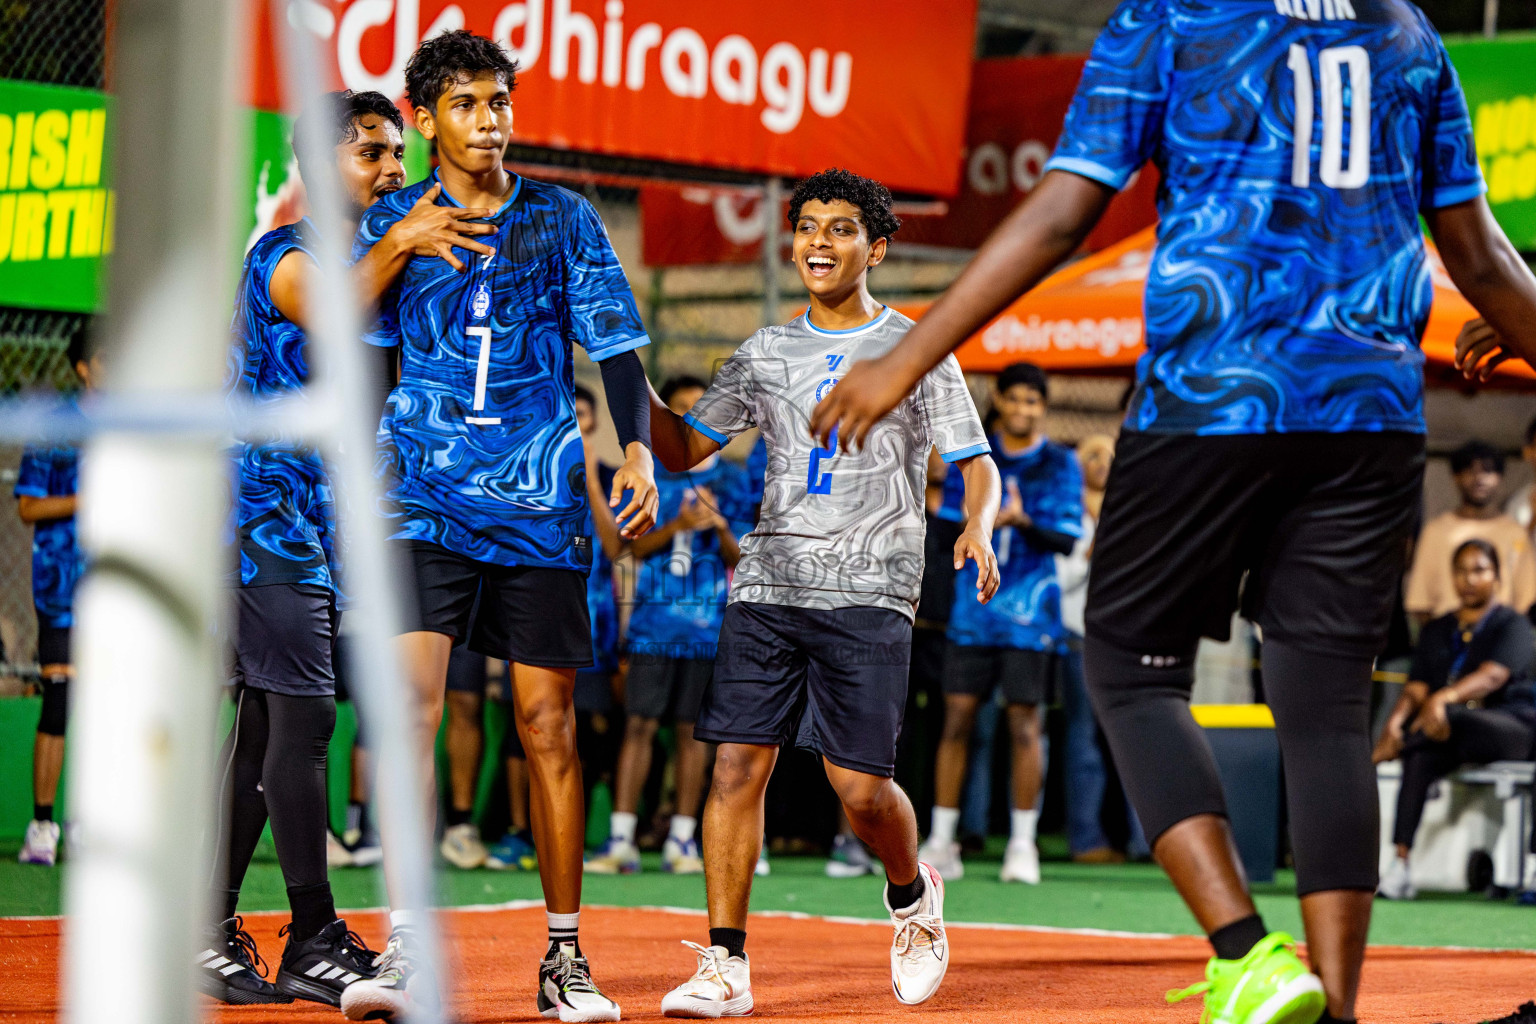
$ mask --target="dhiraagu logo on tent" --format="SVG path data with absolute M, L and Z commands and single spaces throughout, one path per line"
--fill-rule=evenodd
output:
M 112 251 L 114 193 L 105 180 L 109 163 L 106 96 L 96 91 L 0 80 L 0 304 L 70 311 L 93 311 L 99 307 L 101 258 Z

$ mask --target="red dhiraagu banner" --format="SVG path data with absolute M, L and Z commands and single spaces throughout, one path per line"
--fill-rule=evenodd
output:
M 897 190 L 952 195 L 957 187 L 974 40 L 976 0 L 776 0 L 772 3 L 724 3 L 717 0 L 518 0 L 287 0 L 286 18 L 314 36 L 331 62 L 332 83 L 402 98 L 405 63 L 422 38 L 464 27 L 500 41 L 522 65 L 515 101 L 515 140 L 528 144 L 791 176 L 842 165 L 879 178 Z M 267 2 L 254 6 L 252 103 L 263 110 L 282 108 Z
M 1080 56 L 983 60 L 974 64 L 964 150 L 956 159 L 955 173 L 962 183 L 946 214 L 905 216 L 898 241 L 966 250 L 978 247 L 996 225 L 1038 184 L 1058 138 L 1086 58 Z M 641 189 L 643 259 L 648 266 L 751 262 L 760 259 L 764 225 L 760 195 L 738 191 L 658 186 Z M 1150 165 L 1112 204 L 1084 247 L 1095 252 L 1155 222 L 1156 171 Z M 884 178 L 892 189 L 901 186 Z

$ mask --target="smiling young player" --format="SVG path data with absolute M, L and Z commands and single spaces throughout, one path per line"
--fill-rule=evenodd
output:
M 436 143 L 440 166 L 431 177 L 379 202 L 362 220 L 354 252 L 364 258 L 423 196 L 444 207 L 488 207 L 491 253 L 470 258 L 463 274 L 435 260 L 414 260 L 388 298 L 377 341 L 400 347 L 400 382 L 391 396 L 380 430 L 397 543 L 413 574 L 414 609 L 401 643 L 421 712 L 417 756 L 425 801 L 433 795 L 433 743 L 442 714 L 448 657 L 456 642 L 509 662 L 517 729 L 529 761 L 533 831 L 548 915 L 549 945 L 539 969 L 537 1009 L 565 1021 L 617 1021 L 620 1007 L 597 990 L 577 940 L 585 821 L 573 706 L 575 671 L 593 663 L 586 588 L 593 552 L 583 448 L 574 409 L 572 344 L 581 345 L 601 366 L 609 407 L 627 461 L 614 475 L 610 506 L 628 489 L 634 496 L 617 517 L 628 540 L 653 526 L 657 499 L 649 443 L 649 390 L 635 350 L 649 343 L 626 278 L 595 210 L 574 192 L 511 174 L 501 164 L 512 129 L 516 66 L 493 40 L 455 30 L 424 41 L 405 68 L 416 128 Z M 350 1017 L 397 1011 L 409 1006 L 410 920 L 398 911 L 379 977 L 350 989 L 342 1006 Z M 479 595 L 476 635 L 469 636 L 470 610 Z
M 218 857 L 210 904 L 220 919 L 198 959 L 202 991 L 229 1003 L 286 1002 L 295 997 L 337 1005 L 347 984 L 373 973 L 373 957 L 337 918 L 327 876 L 326 758 L 335 719 L 335 654 L 338 587 L 332 490 L 319 454 L 310 446 L 274 441 L 238 445 L 235 511 L 239 556 L 234 665 L 236 719 L 224 749 Z M 278 400 L 303 388 L 309 379 L 309 355 L 303 327 L 319 272 L 316 227 L 307 219 L 262 235 L 247 255 L 233 319 L 234 352 L 230 393 L 255 403 Z M 295 147 L 303 180 L 331 177 L 355 221 L 369 205 L 399 189 L 404 179 L 400 112 L 382 94 L 341 92 L 327 95 L 301 119 Z M 269 819 L 293 915 L 274 986 L 253 969 L 261 960 L 235 912 L 242 882 L 259 838 Z M 372 257 L 353 268 L 354 282 L 365 297 L 374 297 L 414 252 L 434 253 L 473 241 L 485 229 L 423 202 L 408 213 Z M 318 121 L 333 146 L 320 154 L 304 149 L 305 125 Z
M 999 581 L 990 539 L 1001 487 L 984 432 L 956 361 L 949 359 L 926 376 L 858 453 L 814 445 L 807 430 L 809 412 L 851 362 L 886 352 L 912 323 L 870 297 L 866 280 L 898 226 L 885 187 L 843 170 L 817 173 L 796 187 L 789 207 L 794 263 L 811 296 L 807 311 L 785 325 L 763 328 L 727 361 L 685 418 L 652 399 L 653 441 L 665 468 L 679 473 L 701 463 L 734 437 L 756 424 L 766 440 L 768 463 L 761 519 L 743 542 L 721 631 L 714 674 L 700 708 L 694 736 L 719 744 L 703 827 L 710 944 L 686 943 L 698 953 L 697 971 L 661 1001 L 668 1017 L 711 1017 L 748 1015 L 754 1006 L 745 943 L 750 890 L 763 827 L 765 789 L 782 745 L 793 741 L 817 751 L 854 830 L 886 870 L 885 902 L 896 930 L 891 952 L 892 992 L 903 1003 L 921 1003 L 936 992 L 949 964 L 941 877 L 918 859 L 917 822 L 910 802 L 892 778 L 905 705 L 912 623 L 923 568 L 925 480 L 928 455 L 933 448 L 964 473 L 969 524 L 953 550 L 957 564 L 971 558 L 979 567 L 976 600 L 989 601 Z

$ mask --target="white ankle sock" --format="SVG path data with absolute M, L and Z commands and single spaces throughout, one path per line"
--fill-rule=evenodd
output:
M 403 910 L 392 910 L 389 915 L 391 930 L 414 929 L 418 924 L 417 915 L 411 911 Z
M 697 825 L 696 817 L 677 815 L 672 816 L 670 826 L 669 837 L 681 843 L 685 843 L 693 839 L 696 833 Z
M 577 943 L 580 911 L 572 913 L 562 914 L 546 912 L 549 942 L 553 945 L 564 943 Z
M 960 813 L 958 808 L 943 807 L 935 805 L 932 812 L 932 825 L 929 840 L 937 844 L 945 844 L 955 841 L 955 834 L 959 819 Z
M 610 817 L 610 837 L 615 840 L 621 840 L 627 843 L 634 844 L 637 823 L 637 814 L 625 812 L 613 812 Z
M 1036 833 L 1038 818 L 1038 812 L 1034 810 L 1024 810 L 1014 809 L 1011 813 L 1011 841 L 1028 842 L 1032 844 L 1036 841 Z

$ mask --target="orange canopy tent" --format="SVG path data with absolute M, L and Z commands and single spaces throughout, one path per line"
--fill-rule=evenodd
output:
M 1052 372 L 1129 373 L 1144 350 L 1143 291 L 1156 240 L 1155 226 L 1055 273 L 1018 300 L 957 350 L 957 357 L 966 372 L 992 373 L 1016 361 L 1031 361 Z M 1426 240 L 1434 290 L 1433 306 L 1422 343 L 1426 356 L 1426 378 L 1429 383 L 1463 386 L 1467 383 L 1453 367 L 1455 338 L 1464 322 L 1478 315 L 1453 285 L 1433 245 Z M 1536 373 L 1522 362 L 1512 361 L 1499 368 L 1494 381 L 1505 386 L 1536 388 Z M 915 317 L 927 308 L 926 304 L 903 311 Z

